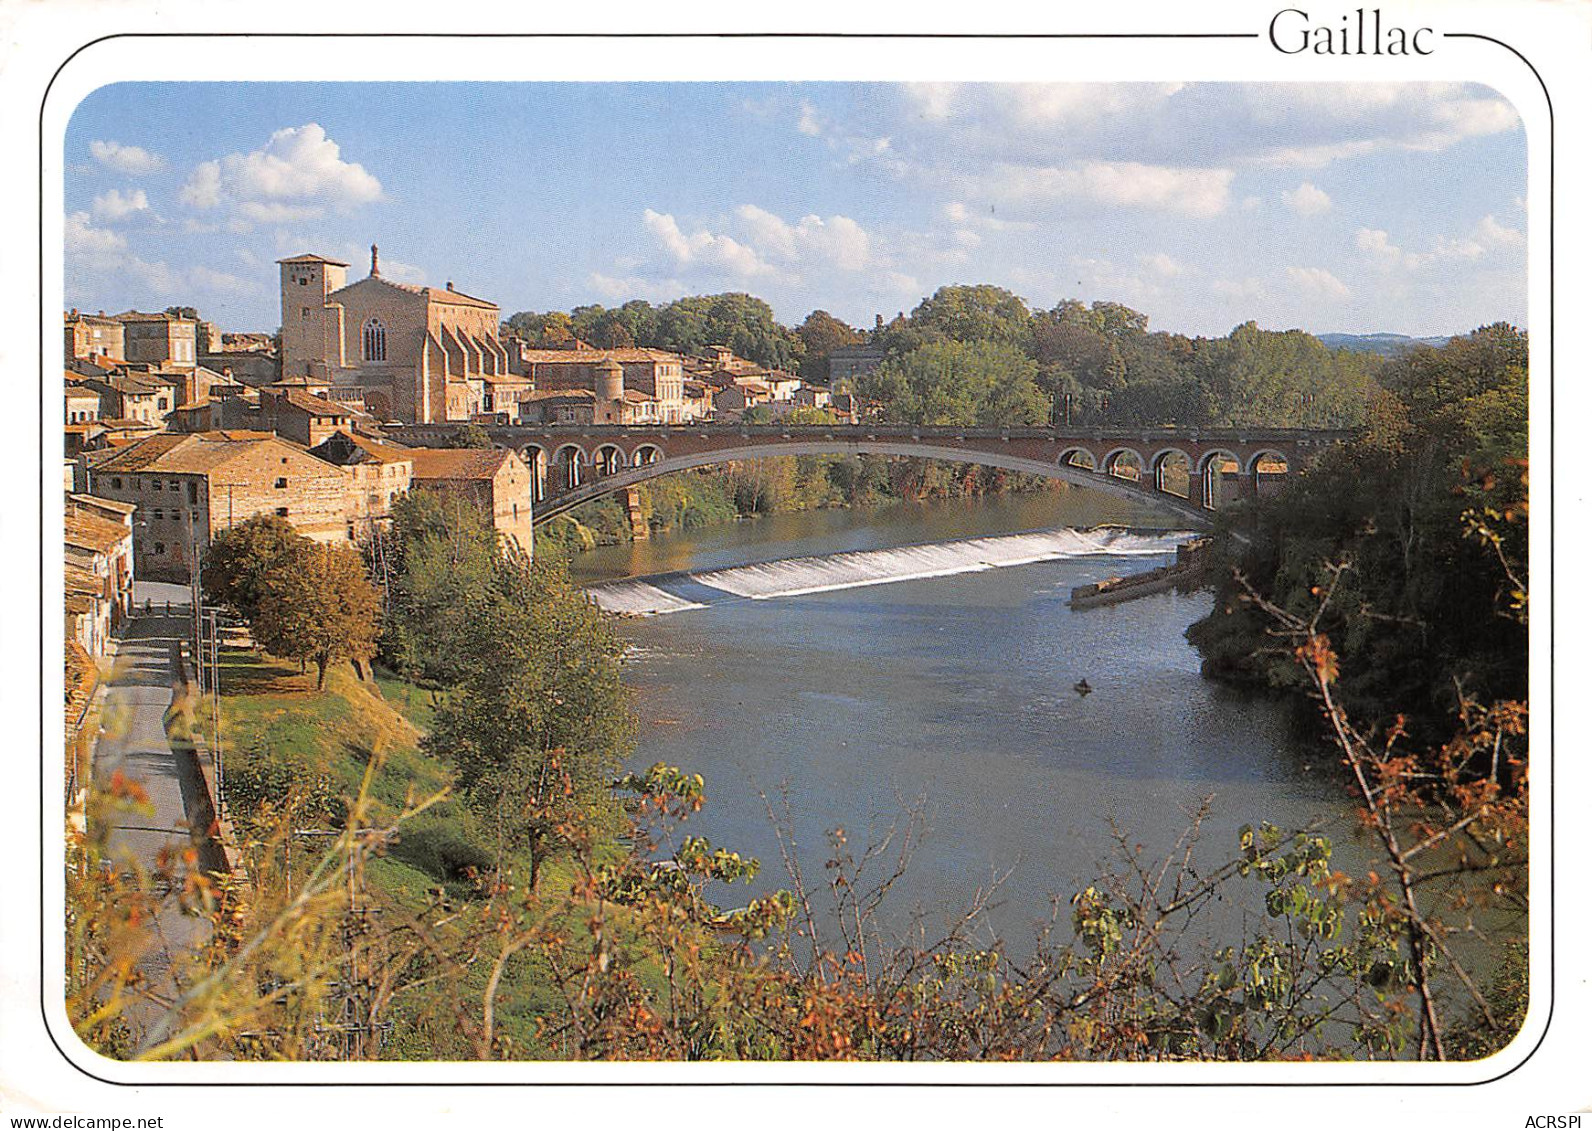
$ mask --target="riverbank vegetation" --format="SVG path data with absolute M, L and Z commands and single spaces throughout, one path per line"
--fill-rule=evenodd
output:
M 483 1058 L 1255 1060 L 1485 1056 L 1509 1041 L 1525 1000 L 1518 955 L 1490 982 L 1454 957 L 1440 907 L 1461 874 L 1520 900 L 1524 837 L 1523 712 L 1478 702 L 1436 751 L 1354 717 L 1338 696 L 1353 678 L 1349 651 L 1327 631 L 1347 569 L 1297 613 L 1247 589 L 1328 725 L 1388 864 L 1361 876 L 1337 869 L 1330 841 L 1312 829 L 1245 828 L 1225 865 L 1195 868 L 1203 807 L 1168 856 L 1150 860 L 1121 829 L 1116 867 L 1056 902 L 1052 923 L 1033 940 L 991 940 L 982 915 L 999 888 L 971 892 L 961 918 L 889 934 L 880 913 L 923 833 L 916 810 L 871 844 L 832 831 L 826 866 L 814 877 L 778 808 L 783 877 L 770 885 L 759 862 L 693 835 L 692 819 L 712 798 L 707 782 L 665 764 L 624 775 L 633 735 L 614 625 L 581 597 L 560 562 L 499 553 L 490 530 L 468 510 L 417 498 L 403 505 L 390 542 L 371 552 L 391 697 L 350 664 L 333 665 L 322 689 L 292 664 L 240 647 L 223 657 L 223 716 L 230 797 L 245 869 L 221 882 L 173 859 L 169 887 L 97 865 L 107 852 L 92 819 L 69 877 L 69 1009 L 83 1037 L 107 1055 L 249 1059 Z M 211 941 L 183 961 L 187 993 L 174 1004 L 141 997 L 140 966 L 152 949 L 147 914 L 163 900 L 182 900 L 208 923 Z M 1511 564 L 1508 507 L 1487 519 L 1491 496 L 1460 512 L 1463 530 Z M 1218 899 L 1254 906 L 1258 925 L 1227 938 L 1200 927 Z M 135 788 L 121 783 L 95 805 L 137 805 Z M 1523 615 L 1526 594 L 1501 586 L 1503 608 Z M 1511 770 L 1509 779 L 1479 772 L 1491 752 Z

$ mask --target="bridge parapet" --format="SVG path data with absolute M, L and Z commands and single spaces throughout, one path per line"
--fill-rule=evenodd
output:
M 531 467 L 536 525 L 603 494 L 668 473 L 717 463 L 786 455 L 871 454 L 923 457 L 981 464 L 1051 477 L 1156 502 L 1199 525 L 1209 525 L 1214 510 L 1228 503 L 1274 490 L 1324 449 L 1358 436 L 1354 430 L 1231 428 L 1097 428 L 972 427 L 874 423 L 793 425 L 712 423 L 634 426 L 557 424 L 486 426 L 493 443 L 520 453 Z M 390 430 L 399 442 L 428 446 L 448 443 L 464 425 L 409 425 Z

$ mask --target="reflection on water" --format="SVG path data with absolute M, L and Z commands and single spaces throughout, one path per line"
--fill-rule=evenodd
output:
M 765 600 L 734 600 L 622 624 L 637 650 L 627 671 L 641 723 L 636 764 L 664 761 L 704 774 L 710 800 L 694 831 L 765 861 L 758 888 L 783 886 L 778 845 L 760 794 L 788 796 L 803 870 L 822 884 L 828 830 L 844 826 L 855 849 L 919 797 L 932 815 L 930 835 L 895 898 L 894 922 L 903 924 L 914 905 L 949 915 L 980 885 L 1010 868 L 991 926 L 1014 943 L 1028 938 L 1055 894 L 1066 896 L 1095 877 L 1115 851 L 1110 819 L 1149 854 L 1169 849 L 1202 796 L 1216 794 L 1218 813 L 1207 829 L 1205 861 L 1231 854 L 1238 826 L 1267 819 L 1287 827 L 1346 813 L 1345 796 L 1321 748 L 1292 738 L 1276 705 L 1236 695 L 1204 680 L 1183 631 L 1209 609 L 1209 595 L 1163 593 L 1113 607 L 1074 612 L 1066 606 L 1070 587 L 1170 560 L 1161 556 L 1071 556 L 994 569 Z M 1143 526 L 1152 517 L 1134 506 L 1068 492 L 992 503 L 790 516 L 757 524 L 770 539 L 741 541 L 742 528 L 655 542 L 629 551 L 637 572 L 663 568 L 696 572 L 829 550 L 841 552 L 1110 521 Z M 586 575 L 616 576 L 624 548 L 613 548 Z M 1348 822 L 1332 830 L 1351 869 L 1357 852 Z M 1094 690 L 1084 698 L 1072 688 L 1083 677 Z M 739 903 L 746 892 L 716 894 Z

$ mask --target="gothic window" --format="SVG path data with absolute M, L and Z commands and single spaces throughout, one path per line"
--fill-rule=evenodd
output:
M 385 329 L 377 319 L 371 318 L 365 325 L 363 329 L 363 360 L 368 361 L 386 361 L 386 350 Z

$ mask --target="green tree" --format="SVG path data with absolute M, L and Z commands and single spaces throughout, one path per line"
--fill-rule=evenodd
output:
M 909 320 L 915 329 L 932 334 L 938 334 L 958 342 L 988 341 L 1013 345 L 1026 350 L 1031 348 L 1030 312 L 1024 300 L 1006 289 L 987 284 L 943 286 L 913 310 Z
M 492 596 L 474 607 L 471 631 L 463 649 L 463 676 L 439 711 L 426 748 L 456 765 L 459 787 L 496 841 L 498 862 L 518 848 L 530 852 L 532 888 L 547 857 L 575 831 L 613 816 L 608 788 L 632 748 L 634 726 L 620 674 L 624 643 L 610 630 L 599 610 L 572 583 L 562 562 L 531 561 L 515 547 L 495 559 Z
M 410 680 L 447 686 L 461 679 L 474 606 L 489 598 L 498 543 L 496 532 L 474 506 L 462 499 L 424 491 L 407 494 L 394 503 L 392 529 L 386 533 L 380 560 L 387 570 L 387 600 L 382 647 L 383 660 Z
M 1033 359 L 1014 345 L 987 341 L 965 342 L 948 341 L 927 344 L 900 358 L 889 360 L 872 374 L 858 379 L 857 390 L 862 396 L 882 402 L 885 419 L 919 424 L 985 426 L 1044 424 L 1052 404 L 1036 385 L 1037 366 Z
M 316 664 L 318 689 L 323 688 L 328 667 L 337 660 L 366 660 L 375 654 L 381 594 L 369 581 L 359 554 L 348 547 L 312 543 L 290 569 L 274 573 L 268 580 L 251 626 L 256 641 L 274 655 Z
M 259 514 L 217 534 L 207 550 L 202 571 L 202 585 L 205 599 L 208 603 L 226 606 L 252 622 L 257 613 L 271 578 L 295 571 L 313 542 L 297 533 L 286 518 L 273 514 Z
M 866 339 L 862 333 L 822 309 L 810 313 L 796 331 L 802 341 L 804 350 L 800 374 L 808 383 L 828 385 L 829 377 L 828 361 L 830 352 L 841 347 L 861 344 Z

